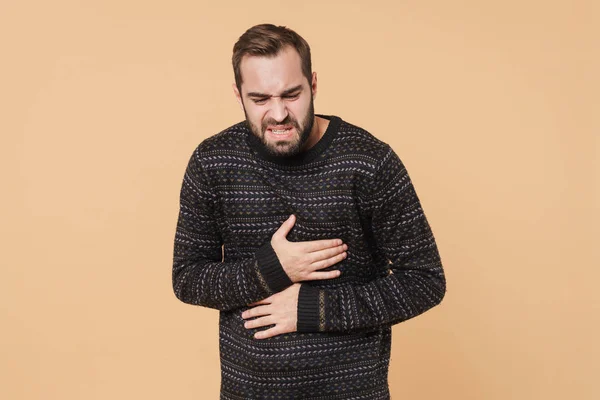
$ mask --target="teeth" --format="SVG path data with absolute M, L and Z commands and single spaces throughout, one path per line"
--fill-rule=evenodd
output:
M 278 134 L 282 134 L 288 131 L 290 129 L 285 129 L 283 130 L 272 130 L 273 133 Z

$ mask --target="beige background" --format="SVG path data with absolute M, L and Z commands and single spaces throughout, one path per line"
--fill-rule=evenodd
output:
M 189 156 L 199 141 L 244 118 L 232 95 L 231 48 L 241 33 L 255 23 L 270 22 L 290 26 L 310 41 L 319 84 L 316 112 L 336 115 L 365 128 L 392 145 L 408 167 L 439 244 L 447 274 L 448 292 L 442 304 L 424 315 L 395 326 L 389 384 L 394 399 L 600 399 L 598 379 L 600 370 L 598 273 L 599 202 L 599 9 L 596 1 L 304 1 L 300 2 L 162 1 L 7 1 L 0 2 L 0 129 L 2 141 L 2 258 L 0 286 L 0 399 L 217 399 L 219 378 L 217 311 L 179 303 L 171 289 L 171 259 L 181 180 Z

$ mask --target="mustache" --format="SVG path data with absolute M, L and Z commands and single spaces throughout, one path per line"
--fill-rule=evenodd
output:
M 299 125 L 296 119 L 288 115 L 284 120 L 280 121 L 278 121 L 272 118 L 264 120 L 263 121 L 261 125 L 263 126 L 261 126 L 263 133 L 264 133 L 269 125 L 291 125 L 295 127 L 298 132 L 300 129 Z

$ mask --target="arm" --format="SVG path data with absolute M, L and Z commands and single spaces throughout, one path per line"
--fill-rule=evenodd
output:
M 175 237 L 172 277 L 173 290 L 177 298 L 183 302 L 223 310 L 228 310 L 238 308 L 262 299 L 291 285 L 291 281 L 284 271 L 269 241 L 260 247 L 252 258 L 234 262 L 222 262 L 222 242 L 215 216 L 216 198 L 201 163 L 199 149 L 196 150 L 190 159 L 184 176 L 180 194 L 180 208 Z
M 398 156 L 390 147 L 377 171 L 369 200 L 372 211 L 372 228 L 378 250 L 391 262 L 389 274 L 362 285 L 350 285 L 333 289 L 319 288 L 301 284 L 298 300 L 298 332 L 334 331 L 348 331 L 385 325 L 392 325 L 419 315 L 441 302 L 446 290 L 446 281 L 437 247 L 431 230 L 409 176 Z

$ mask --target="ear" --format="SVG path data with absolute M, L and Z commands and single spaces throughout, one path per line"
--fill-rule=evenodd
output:
M 242 111 L 244 111 L 244 108 L 240 93 L 235 83 L 233 83 L 232 86 L 236 99 Z
M 317 90 L 317 73 L 313 71 L 312 76 L 311 89 L 313 97 L 314 98 L 316 98 Z

